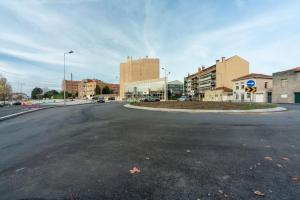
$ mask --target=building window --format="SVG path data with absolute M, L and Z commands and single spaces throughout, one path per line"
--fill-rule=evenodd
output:
M 265 82 L 264 85 L 265 88 L 268 88 L 268 82 Z
M 244 89 L 244 85 L 241 85 L 241 89 Z
M 236 86 L 236 90 L 239 90 L 239 86 Z
M 286 88 L 288 83 L 288 80 L 286 79 L 281 79 L 281 87 Z
M 237 93 L 236 95 L 236 100 L 240 99 L 239 98 L 239 95 Z
M 247 93 L 247 98 L 251 98 L 251 93 Z

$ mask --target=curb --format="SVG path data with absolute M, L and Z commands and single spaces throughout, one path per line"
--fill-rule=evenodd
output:
M 81 104 L 65 105 L 51 105 L 47 107 L 39 108 L 37 108 L 29 110 L 16 113 L 8 115 L 1 117 L 0 118 L 0 122 L 5 120 L 8 119 L 16 117 L 22 115 L 38 111 L 52 108 L 64 107 L 71 106 L 82 105 L 89 104 L 93 104 L 91 103 L 81 103 Z
M 262 109 L 244 110 L 214 110 L 196 109 L 178 109 L 160 108 L 155 108 L 149 107 L 135 106 L 128 104 L 127 104 L 123 107 L 134 109 L 146 110 L 153 111 L 173 112 L 195 113 L 253 113 L 272 112 L 277 112 L 286 111 L 287 109 L 282 107 L 270 108 L 266 109 Z
M 54 107 L 46 107 L 44 108 L 39 108 L 33 109 L 26 111 L 24 111 L 8 115 L 1 117 L 0 116 L 0 121 L 4 121 L 4 120 L 16 117 L 22 115 L 29 113 L 34 112 L 41 110 L 52 108 Z

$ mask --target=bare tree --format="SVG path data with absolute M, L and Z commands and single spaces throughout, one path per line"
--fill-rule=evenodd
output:
M 10 84 L 8 83 L 6 78 L 1 75 L 0 76 L 0 100 L 4 101 L 4 105 L 5 104 L 5 100 L 9 98 L 8 97 L 11 95 L 12 91 L 12 88 Z

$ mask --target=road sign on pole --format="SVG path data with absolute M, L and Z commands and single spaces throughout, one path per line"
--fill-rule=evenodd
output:
M 246 87 L 245 90 L 245 92 L 250 93 L 254 93 L 258 90 L 257 89 L 256 87 Z
M 254 80 L 248 80 L 247 83 L 246 83 L 248 87 L 255 87 L 256 84 Z

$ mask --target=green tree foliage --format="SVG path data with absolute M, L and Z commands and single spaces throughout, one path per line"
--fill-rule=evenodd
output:
M 110 94 L 110 90 L 108 86 L 105 86 L 102 91 L 102 94 Z
M 11 85 L 7 82 L 7 79 L 0 75 L 0 100 L 4 101 L 4 105 L 5 104 L 5 100 L 9 98 L 9 96 L 11 96 L 12 89 Z
M 44 98 L 50 98 L 48 99 L 53 98 L 59 94 L 59 92 L 55 90 L 51 90 L 49 91 L 44 94 Z
M 96 85 L 95 91 L 95 95 L 97 95 L 101 94 L 101 89 L 99 85 Z
M 31 98 L 34 99 L 40 99 L 42 96 L 43 90 L 41 88 L 37 87 L 36 87 L 32 90 L 31 94 Z

